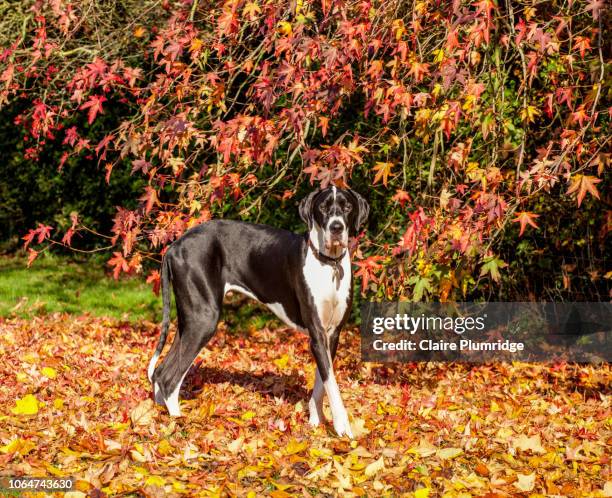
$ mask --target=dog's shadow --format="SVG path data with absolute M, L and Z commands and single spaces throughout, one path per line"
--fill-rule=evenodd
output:
M 239 371 L 229 371 L 207 366 L 201 365 L 191 365 L 191 367 L 181 389 L 183 399 L 192 399 L 197 397 L 205 390 L 207 385 L 229 383 L 259 394 L 266 398 L 271 399 L 283 397 L 288 402 L 294 404 L 299 401 L 303 402 L 308 399 L 309 393 L 305 388 L 305 379 L 296 373 L 286 375 L 269 372 L 263 372 L 259 373 Z

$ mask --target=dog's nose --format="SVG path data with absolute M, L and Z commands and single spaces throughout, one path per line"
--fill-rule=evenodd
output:
M 329 229 L 331 233 L 336 235 L 342 233 L 344 226 L 340 221 L 336 220 L 330 224 Z

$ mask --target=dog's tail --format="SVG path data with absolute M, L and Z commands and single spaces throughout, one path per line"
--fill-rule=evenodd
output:
M 171 293 L 171 289 L 170 270 L 168 258 L 164 256 L 162 261 L 161 276 L 162 301 L 163 307 L 163 314 L 160 338 L 156 349 L 148 367 L 148 376 L 149 380 L 151 382 L 157 361 L 160 356 L 166 342 L 170 321 Z

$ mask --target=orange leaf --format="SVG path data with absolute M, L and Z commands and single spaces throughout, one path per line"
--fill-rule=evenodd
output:
M 537 214 L 523 211 L 518 213 L 516 218 L 511 221 L 516 223 L 520 223 L 520 231 L 519 236 L 522 236 L 524 232 L 527 225 L 529 225 L 535 228 L 539 228 L 537 224 L 535 223 L 534 218 L 540 217 Z
M 374 179 L 373 184 L 375 184 L 382 180 L 383 185 L 386 187 L 388 182 L 388 178 L 391 174 L 391 168 L 393 167 L 393 163 L 387 162 L 377 162 L 373 169 L 377 172 Z
M 580 206 L 587 192 L 588 192 L 596 198 L 600 199 L 599 193 L 595 185 L 603 180 L 597 178 L 597 177 L 585 175 L 575 175 L 571 185 L 567 192 L 568 195 L 577 192 L 577 198 L 578 206 Z

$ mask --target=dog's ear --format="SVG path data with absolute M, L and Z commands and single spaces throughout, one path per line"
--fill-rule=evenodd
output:
M 300 202 L 299 207 L 299 212 L 300 216 L 304 222 L 308 225 L 309 229 L 311 228 L 313 221 L 312 208 L 313 210 L 313 201 L 315 197 L 320 191 L 313 191 L 305 198 Z
M 368 217 L 370 208 L 368 202 L 358 193 L 351 189 L 349 192 L 354 196 L 357 201 L 357 211 L 352 228 L 355 235 L 359 232 L 359 228 L 365 223 Z

